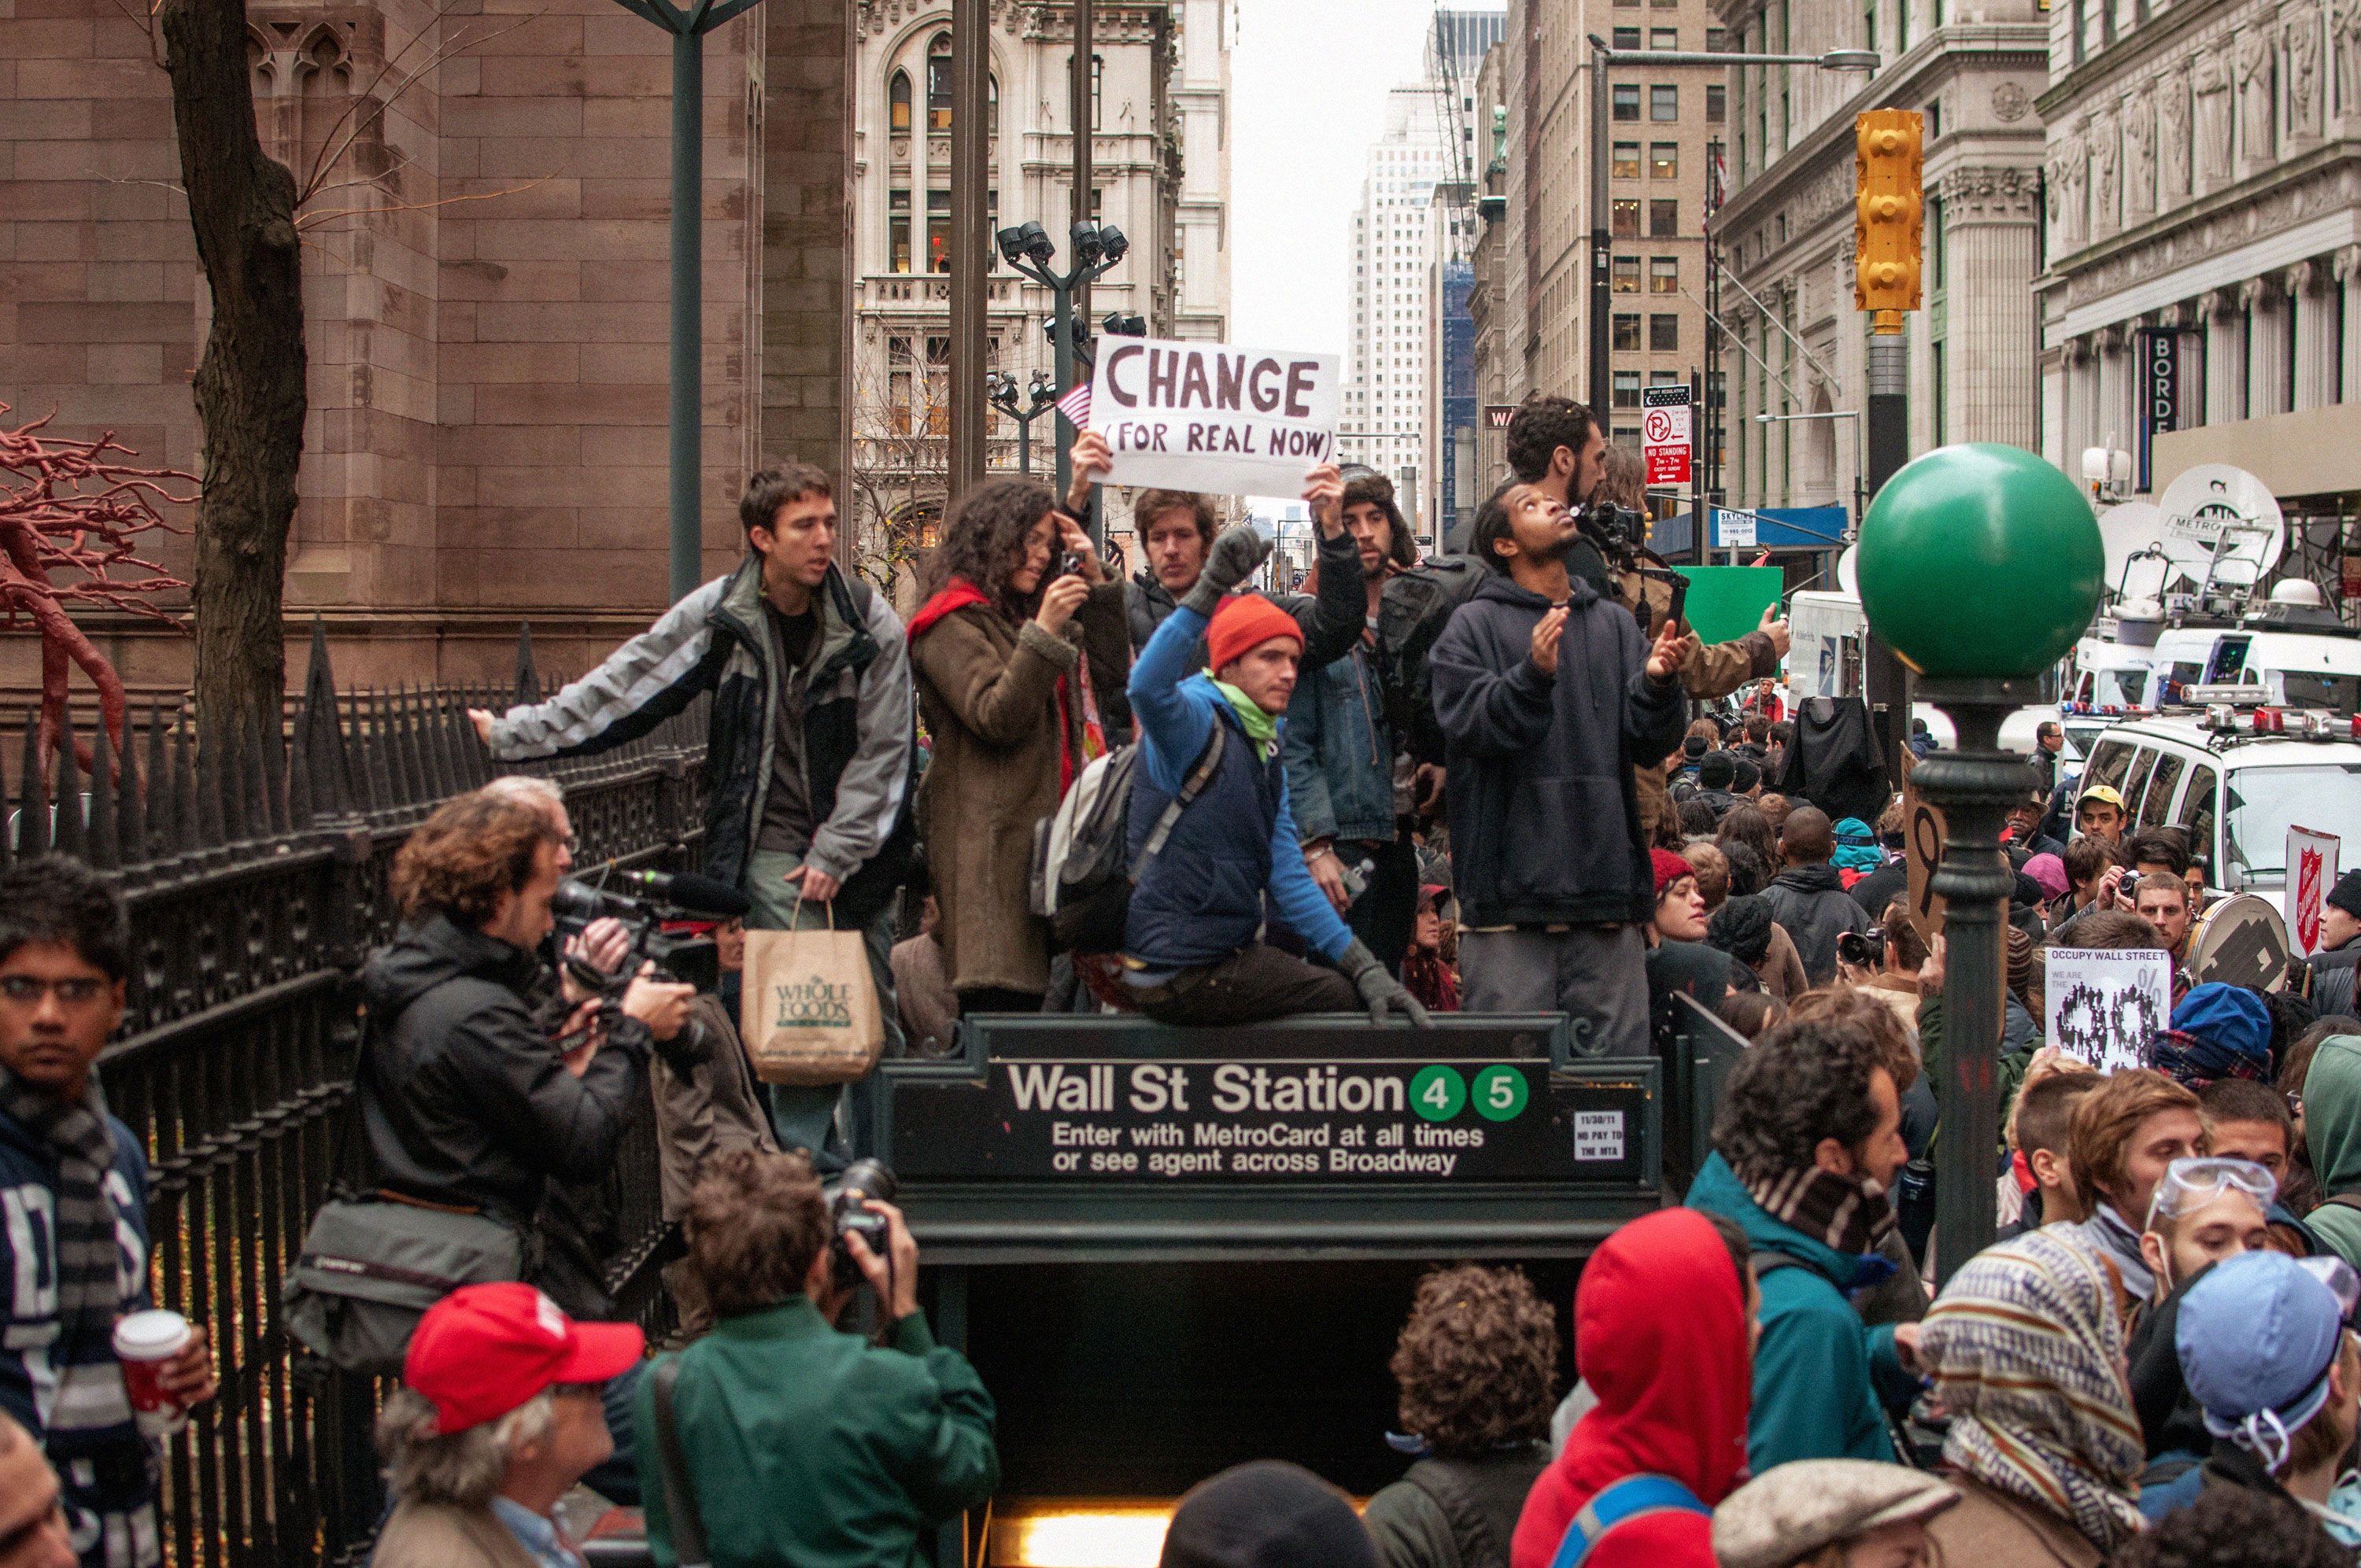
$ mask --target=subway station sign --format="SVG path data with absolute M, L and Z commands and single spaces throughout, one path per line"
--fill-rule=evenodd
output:
M 1474 1022 L 1426 1030 L 1295 1025 L 1190 1032 L 1077 1017 L 995 1025 L 982 1030 L 967 1061 L 892 1071 L 886 1157 L 905 1182 L 1074 1184 L 1119 1188 L 1257 1185 L 1346 1185 L 1390 1191 L 1486 1184 L 1640 1183 L 1653 1179 L 1653 1064 L 1574 1063 L 1565 1057 L 1563 1031 L 1543 1021 Z

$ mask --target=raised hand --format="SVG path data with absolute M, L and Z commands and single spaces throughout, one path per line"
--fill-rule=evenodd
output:
M 1560 641 L 1569 612 L 1567 607 L 1560 606 L 1548 610 L 1535 625 L 1531 640 L 1531 657 L 1533 663 L 1543 674 L 1554 676 L 1556 672 Z

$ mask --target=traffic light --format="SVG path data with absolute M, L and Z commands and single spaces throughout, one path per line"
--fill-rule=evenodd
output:
M 1914 111 L 1875 110 L 1857 115 L 1856 310 L 1880 313 L 1879 329 L 1899 331 L 1900 322 L 1882 319 L 1888 313 L 1920 308 L 1923 215 L 1922 115 Z

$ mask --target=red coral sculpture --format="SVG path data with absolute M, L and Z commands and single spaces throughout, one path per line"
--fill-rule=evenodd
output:
M 123 461 L 138 455 L 106 432 L 94 440 L 73 440 L 44 432 L 55 413 L 16 429 L 0 426 L 0 629 L 13 630 L 28 620 L 41 637 L 41 696 L 38 722 L 38 753 L 42 777 L 49 777 L 65 725 L 70 669 L 78 666 L 98 691 L 103 720 L 119 752 L 125 740 L 126 697 L 120 675 L 68 613 L 70 605 L 112 609 L 185 630 L 182 620 L 155 604 L 156 597 L 188 586 L 138 554 L 141 536 L 155 531 L 187 532 L 159 509 L 193 505 L 196 496 L 173 492 L 174 482 L 196 486 L 196 476 L 174 470 L 137 467 Z M 88 765 L 87 745 L 77 743 L 80 761 Z M 0 417 L 12 411 L 0 401 Z

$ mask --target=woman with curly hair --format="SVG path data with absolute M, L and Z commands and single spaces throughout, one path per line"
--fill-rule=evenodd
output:
M 1049 935 L 1028 905 L 1034 825 L 1055 809 L 1065 789 L 1105 744 L 1097 714 L 1120 700 L 1130 659 L 1122 583 L 1104 566 L 1074 518 L 1055 506 L 1049 488 L 1028 479 L 1001 478 L 972 488 L 953 509 L 929 572 L 930 598 L 910 620 L 908 639 L 921 715 L 934 748 L 919 796 L 919 819 L 941 916 L 938 935 L 962 1011 L 1038 1011 L 1049 982 Z
M 1403 1478 L 1372 1496 L 1363 1519 L 1387 1568 L 1508 1568 L 1510 1545 L 1525 1497 L 1552 1457 L 1547 1440 L 1561 1349 L 1553 1313 L 1520 1269 L 1465 1266 L 1432 1271 L 1422 1279 L 1389 1366 L 1400 1388 L 1399 1418 L 1421 1456 Z

